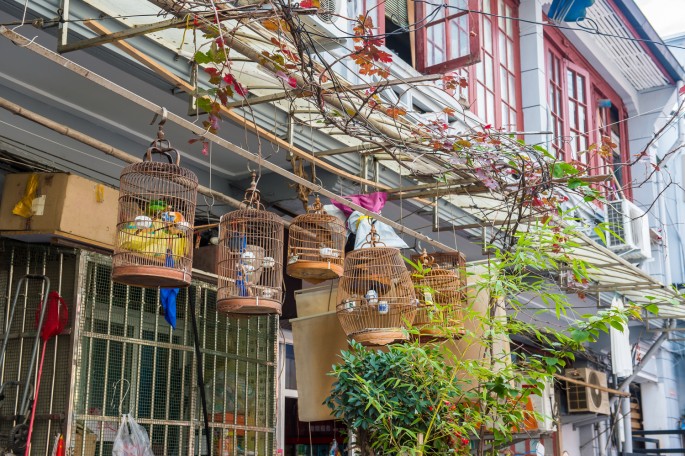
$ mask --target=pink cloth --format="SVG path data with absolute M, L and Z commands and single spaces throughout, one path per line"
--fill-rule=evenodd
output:
M 387 200 L 388 196 L 385 192 L 375 192 L 375 193 L 356 195 L 350 195 L 344 196 L 344 198 L 362 207 L 375 213 L 378 213 L 384 206 Z M 353 209 L 343 204 L 331 199 L 331 203 L 344 212 L 345 217 L 349 217 L 354 211 Z

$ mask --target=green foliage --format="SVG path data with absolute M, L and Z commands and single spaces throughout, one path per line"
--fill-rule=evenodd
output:
M 478 273 L 470 293 L 485 293 L 489 298 L 485 309 L 477 309 L 471 305 L 462 310 L 467 328 L 455 328 L 452 337 L 462 336 L 471 346 L 476 345 L 483 356 L 477 359 L 463 358 L 458 350 L 449 350 L 452 340 L 442 344 L 422 344 L 416 341 L 393 345 L 383 352 L 353 344 L 351 350 L 342 353 L 340 363 L 332 368 L 336 381 L 326 402 L 335 417 L 357 432 L 362 455 L 404 455 L 484 454 L 510 444 L 514 433 L 522 430 L 527 419 L 541 417 L 525 408 L 530 395 L 541 394 L 543 389 L 598 337 L 612 328 L 623 329 L 629 318 L 640 318 L 642 310 L 654 311 L 654 304 L 644 308 L 630 305 L 624 310 L 608 309 L 592 314 L 583 314 L 576 311 L 558 285 L 561 278 L 582 298 L 594 267 L 572 254 L 579 243 L 572 220 L 560 210 L 558 215 L 533 223 L 516 233 L 513 247 L 506 249 L 495 244 L 487 246 L 491 256 Z M 513 337 L 528 342 L 512 349 L 514 361 L 502 346 L 511 343 Z M 408 261 L 417 277 L 430 271 L 421 264 Z M 562 167 L 559 172 L 571 174 L 571 170 Z M 410 327 L 410 333 L 417 335 L 418 330 Z

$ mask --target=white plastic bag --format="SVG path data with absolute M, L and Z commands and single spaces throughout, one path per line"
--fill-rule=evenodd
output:
M 367 242 L 367 236 L 371 230 L 371 226 L 372 218 L 354 210 L 348 219 L 347 224 L 349 230 L 356 234 L 356 237 L 354 249 L 360 249 L 363 244 Z M 390 226 L 377 220 L 374 225 L 377 233 L 380 237 L 380 241 L 388 247 L 393 247 L 403 249 L 409 247 L 395 232 Z
M 121 424 L 118 430 L 114 441 L 112 453 L 113 456 L 154 456 L 146 429 L 141 426 L 129 414 L 123 414 Z

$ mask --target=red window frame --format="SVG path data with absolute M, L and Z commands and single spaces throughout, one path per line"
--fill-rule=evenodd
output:
M 523 123 L 523 115 L 521 107 L 519 26 L 518 21 L 514 20 L 507 21 L 496 16 L 518 16 L 518 2 L 514 0 L 483 0 L 489 4 L 489 10 L 493 15 L 483 14 L 481 20 L 481 60 L 469 68 L 469 97 L 472 111 L 487 123 L 498 129 L 512 131 L 512 126 L 519 130 Z M 488 29 L 490 33 L 490 46 L 485 42 Z M 510 11 L 500 11 L 501 7 Z M 509 27 L 510 33 L 506 32 Z
M 587 144 L 601 144 L 602 135 L 610 136 L 610 129 L 606 124 L 606 118 L 603 126 L 601 121 L 602 109 L 598 107 L 599 99 L 606 99 L 610 100 L 618 115 L 618 134 L 620 138 L 619 148 L 616 152 L 622 163 L 629 163 L 629 157 L 627 127 L 625 120 L 628 116 L 621 98 L 592 66 L 568 41 L 559 30 L 545 28 L 546 77 L 548 86 L 548 105 L 550 109 L 554 137 L 552 141 L 552 146 L 560 159 L 567 161 L 577 157 L 572 157 L 572 150 L 568 141 L 571 129 L 569 125 L 569 103 L 567 79 L 567 70 L 569 69 L 585 77 L 585 98 L 587 102 Z M 555 106 L 552 102 L 553 82 L 550 77 L 551 71 L 551 62 L 554 58 L 559 59 L 562 73 L 562 99 L 561 136 L 555 123 Z M 594 153 L 589 157 L 585 158 L 581 157 L 581 161 L 589 165 L 588 173 L 592 175 L 605 174 L 612 165 L 613 160 L 605 160 Z M 623 192 L 628 198 L 632 198 L 630 166 L 623 166 L 621 171 Z
M 416 18 L 417 34 L 416 38 L 417 48 L 417 69 L 422 73 L 445 73 L 478 62 L 480 58 L 480 22 L 478 13 L 460 10 L 449 5 L 453 0 L 440 0 L 446 6 L 441 18 L 434 20 L 426 17 L 428 13 L 433 13 L 434 9 L 429 10 L 427 6 L 434 6 L 425 2 L 416 2 Z M 438 63 L 429 65 L 427 60 L 428 56 L 428 42 L 430 29 L 443 25 L 445 46 L 444 50 L 445 60 Z M 449 24 L 465 16 L 468 22 L 468 30 L 466 30 L 468 38 L 468 53 L 449 59 L 453 46 L 459 41 L 451 38 L 452 30 Z M 478 0 L 467 0 L 467 8 L 471 11 L 479 11 Z M 459 31 L 464 31 L 460 26 Z
M 593 124 L 590 112 L 590 103 L 591 97 L 590 80 L 588 72 L 576 65 L 567 62 L 565 78 L 566 76 L 567 101 L 566 105 L 568 122 L 567 123 L 568 135 L 570 139 L 567 143 L 571 152 L 570 157 L 586 164 L 588 163 L 588 155 L 578 153 L 588 149 L 593 131 Z M 579 116 L 584 110 L 584 117 Z M 572 79 L 568 78 L 572 75 Z M 578 96 L 582 93 L 582 97 Z
M 563 59 L 549 48 L 546 53 L 547 59 L 548 104 L 552 123 L 552 133 L 553 131 L 552 146 L 557 154 L 562 160 L 567 160 L 563 139 L 566 134 L 566 128 L 564 110 L 564 78 L 565 72 L 563 66 Z

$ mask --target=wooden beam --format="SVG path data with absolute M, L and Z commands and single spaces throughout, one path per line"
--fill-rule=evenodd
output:
M 385 190 L 389 187 L 343 171 L 338 167 L 319 159 L 311 154 L 289 144 L 287 140 L 280 138 L 271 132 L 255 124 L 232 110 L 222 107 L 222 115 L 238 125 L 248 129 L 263 138 L 267 139 L 279 147 L 315 164 L 320 168 L 354 182 L 371 186 L 380 190 Z M 192 96 L 196 89 L 186 81 L 175 75 L 161 65 L 126 42 L 119 41 L 111 43 L 153 71 L 172 85 Z M 100 33 L 110 33 L 103 25 L 96 21 L 88 21 L 83 24 Z
M 328 92 L 331 89 L 336 89 L 332 92 L 349 92 L 368 89 L 374 87 L 378 88 L 379 92 L 389 87 L 405 84 L 438 80 L 443 76 L 440 74 L 433 74 L 403 79 L 395 79 L 381 82 L 361 84 L 357 85 L 336 87 L 330 83 L 323 84 L 323 88 Z M 226 108 L 235 108 L 282 100 L 288 98 L 297 98 L 308 92 L 306 89 L 296 89 L 263 96 L 258 96 L 233 102 L 227 103 Z
M 449 246 L 415 230 L 408 228 L 402 224 L 384 216 L 373 212 L 357 204 L 350 201 L 318 184 L 303 178 L 227 140 L 207 131 L 204 127 L 166 110 L 161 106 L 58 54 L 31 40 L 20 34 L 0 25 L 0 34 L 16 44 L 41 56 L 54 63 L 58 64 L 91 82 L 123 97 L 132 103 L 159 115 L 167 111 L 167 121 L 182 127 L 197 135 L 201 135 L 208 140 L 234 154 L 253 163 L 257 164 L 264 170 L 271 171 L 293 182 L 304 186 L 321 195 L 343 204 L 361 213 L 384 223 L 393 228 L 400 234 L 406 234 L 446 252 L 458 252 L 454 248 Z
M 614 389 L 598 385 L 594 385 L 580 380 L 575 379 L 559 374 L 554 374 L 554 377 L 559 380 L 564 381 L 575 384 L 610 393 L 617 396 L 626 397 L 630 397 L 630 392 L 621 391 Z
M 473 183 L 466 183 L 463 185 L 444 187 L 437 189 L 429 189 L 410 192 L 402 192 L 394 193 L 388 196 L 388 200 L 408 199 L 412 198 L 431 197 L 436 197 L 448 195 L 453 195 L 475 193 L 483 193 L 489 191 L 484 185 L 480 185 Z
M 57 49 L 59 53 L 65 53 L 105 44 L 120 40 L 134 37 L 145 34 L 185 25 L 191 16 L 180 18 L 176 18 L 150 24 L 135 26 L 118 32 L 108 33 L 92 38 L 80 40 L 71 44 L 59 45 Z
M 449 181 L 447 183 L 435 181 L 437 182 L 419 184 L 388 189 L 385 193 L 397 193 L 428 189 L 433 189 L 437 190 L 443 188 L 468 184 L 478 181 L 475 179 L 466 179 L 462 180 Z
M 372 144 L 363 144 L 355 146 L 351 146 L 333 149 L 322 151 L 317 151 L 312 154 L 316 157 L 329 156 L 349 153 L 368 152 L 379 150 L 383 150 L 381 147 L 384 145 L 388 145 L 388 143 L 381 143 L 380 145 Z

